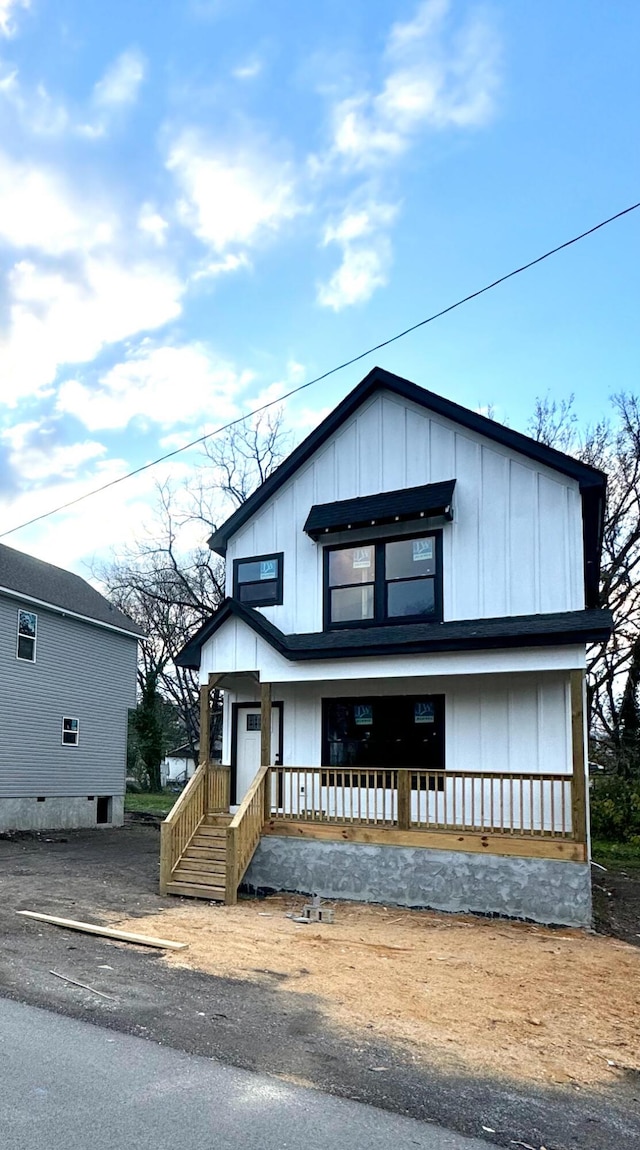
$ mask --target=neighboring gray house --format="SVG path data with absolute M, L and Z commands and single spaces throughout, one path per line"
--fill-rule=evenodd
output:
M 137 641 L 142 633 L 137 625 L 79 576 L 0 544 L 0 830 L 89 827 L 100 824 L 119 825 L 123 823 L 128 710 L 136 704 Z

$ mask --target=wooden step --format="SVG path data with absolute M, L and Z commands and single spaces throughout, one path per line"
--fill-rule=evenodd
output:
M 185 881 L 203 886 L 218 886 L 221 882 L 221 873 L 212 872 L 200 866 L 199 868 L 184 867 L 181 860 L 174 870 L 171 877 L 171 881 Z
M 200 845 L 192 842 L 186 849 L 182 857 L 185 858 L 199 859 L 203 862 L 212 862 L 223 861 L 226 857 L 226 849 L 225 845 L 217 846 Z
M 204 818 L 203 825 L 208 826 L 226 827 L 232 820 L 233 815 L 226 813 L 217 813 L 215 814 L 207 814 Z
M 216 840 L 225 841 L 227 836 L 226 827 L 211 826 L 201 823 L 194 835 L 194 840 L 199 839 Z
M 220 875 L 224 876 L 226 872 L 226 864 L 224 858 L 213 862 L 196 858 L 191 858 L 186 856 L 182 856 L 177 865 L 176 870 L 182 870 L 195 871 L 203 874 Z
M 173 880 L 167 886 L 167 893 L 184 897 L 188 897 L 204 899 L 209 901 L 224 902 L 225 896 L 225 891 L 224 887 L 202 886 L 192 882 L 177 881 Z

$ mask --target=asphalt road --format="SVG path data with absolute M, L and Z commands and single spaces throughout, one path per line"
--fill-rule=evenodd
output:
M 155 1150 L 183 1147 L 193 1150 L 335 1150 L 390 1150 L 486 1150 L 486 1143 L 443 1130 L 436 1126 L 234 1068 L 22 1004 L 0 1000 L 0 1144 L 11 1150 Z

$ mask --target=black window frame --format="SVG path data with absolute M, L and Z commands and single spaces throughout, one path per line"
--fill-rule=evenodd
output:
M 238 578 L 238 572 L 242 564 L 255 563 L 276 560 L 278 565 L 276 579 L 267 582 L 276 582 L 275 598 L 271 597 L 260 599 L 254 599 L 249 603 L 244 603 L 245 606 L 253 607 L 282 605 L 283 598 L 284 552 L 279 552 L 253 556 L 246 556 L 233 560 L 233 598 L 240 602 L 244 602 L 241 598 L 239 592 L 239 586 L 259 586 L 267 581 L 255 580 L 246 581 L 240 584 Z
M 440 761 L 437 766 L 421 765 L 406 763 L 401 765 L 412 772 L 410 786 L 413 791 L 443 791 L 447 760 L 446 737 L 446 692 L 439 691 L 434 693 L 378 696 L 374 695 L 321 697 L 321 757 L 323 786 L 342 786 L 353 782 L 355 775 L 359 775 L 359 786 L 391 789 L 397 767 L 390 767 L 383 763 L 364 764 L 347 767 L 331 764 L 329 732 L 329 708 L 338 704 L 349 706 L 369 704 L 374 708 L 378 702 L 387 703 L 391 700 L 401 700 L 411 705 L 428 699 L 434 706 L 434 719 L 439 733 Z
M 442 566 L 442 529 L 423 529 L 414 532 L 362 539 L 324 547 L 323 562 L 323 627 L 325 631 L 433 622 L 441 622 L 443 617 Z M 435 540 L 435 553 L 436 571 L 434 577 L 434 611 L 429 614 L 389 616 L 387 612 L 387 588 L 389 583 L 402 581 L 386 579 L 385 548 L 388 543 L 403 542 L 432 536 Z M 373 547 L 375 556 L 374 601 L 373 618 L 335 622 L 331 621 L 331 590 L 329 578 L 330 555 L 340 550 L 348 550 L 358 547 Z M 353 584 L 355 588 L 368 584 Z M 419 576 L 415 581 L 429 577 Z

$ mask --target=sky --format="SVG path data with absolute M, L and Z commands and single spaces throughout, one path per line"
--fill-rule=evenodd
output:
M 0 531 L 3 542 L 86 575 L 97 561 L 132 544 L 152 523 L 156 483 L 187 481 L 201 460 L 194 450 L 27 529 L 12 528 L 171 450 L 332 368 L 640 199 L 640 4 L 635 0 L 545 0 L 349 0 L 161 0 L 0 0 Z M 524 431 L 537 396 L 574 397 L 583 424 L 605 415 L 611 393 L 637 390 L 640 210 L 445 317 L 285 402 L 285 417 L 294 437 L 300 439 L 376 364 Z

